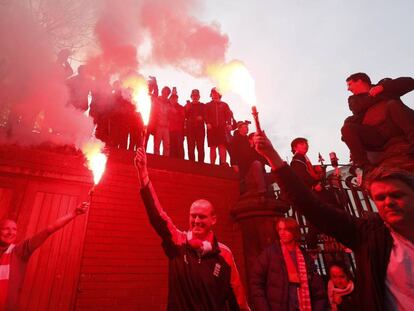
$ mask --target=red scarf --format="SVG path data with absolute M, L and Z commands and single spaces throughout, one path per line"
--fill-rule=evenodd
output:
M 14 244 L 10 244 L 6 251 L 0 256 L 0 311 L 1 311 L 5 310 L 7 298 L 10 273 L 10 263 L 11 255 L 12 251 L 15 246 Z
M 300 311 L 312 311 L 311 303 L 307 273 L 306 264 L 303 254 L 298 246 L 295 247 L 297 266 L 294 262 L 292 257 L 287 249 L 285 245 L 281 245 L 282 251 L 288 274 L 289 282 L 295 283 L 300 285 L 297 291 L 299 306 Z
M 214 235 L 212 231 L 210 231 L 204 240 L 193 238 L 192 232 L 190 231 L 188 232 L 187 233 L 187 240 L 189 245 L 198 252 L 202 255 L 204 255 L 212 251 L 212 247 L 214 238 Z

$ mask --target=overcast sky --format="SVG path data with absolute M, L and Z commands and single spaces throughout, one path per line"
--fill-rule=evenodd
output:
M 220 24 L 221 31 L 229 36 L 230 44 L 226 60 L 239 59 L 245 63 L 256 82 L 259 114 L 263 127 L 284 158 L 290 157 L 290 141 L 294 138 L 300 136 L 308 138 L 310 143 L 309 157 L 315 162 L 319 151 L 327 161 L 329 151 L 336 151 L 341 163 L 349 160 L 348 148 L 340 141 L 340 131 L 344 118 L 350 114 L 347 104 L 346 78 L 349 74 L 360 71 L 368 73 L 374 82 L 384 77 L 413 76 L 414 62 L 414 1 L 407 0 L 385 1 L 328 0 L 254 1 L 243 0 L 235 1 L 207 0 L 195 15 L 207 23 L 215 22 Z M 192 88 L 200 88 L 202 101 L 208 101 L 209 90 L 213 85 L 208 80 L 196 79 L 175 69 L 144 68 L 142 72 L 156 74 L 161 85 L 177 85 L 182 105 L 188 97 Z M 237 119 L 251 119 L 249 107 L 233 94 L 225 94 L 223 100 L 229 103 Z M 403 97 L 406 104 L 414 109 L 414 93 Z

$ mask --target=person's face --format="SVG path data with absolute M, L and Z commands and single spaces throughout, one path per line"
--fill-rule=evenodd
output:
M 368 92 L 369 88 L 369 85 L 365 82 L 364 82 L 360 79 L 356 81 L 352 80 L 347 81 L 348 90 L 355 95 L 356 95 Z
M 239 130 L 240 135 L 245 136 L 248 134 L 249 129 L 247 124 L 242 124 L 244 125 L 239 126 L 238 130 Z
M 330 275 L 330 279 L 333 283 L 336 288 L 345 289 L 347 286 L 349 282 L 349 280 L 346 274 L 341 268 L 336 266 L 332 266 L 330 269 L 329 273 Z
M 163 88 L 161 93 L 163 98 L 168 98 L 169 94 L 170 96 L 171 91 L 167 88 Z
M 213 226 L 216 222 L 216 216 L 212 214 L 212 206 L 206 202 L 202 201 L 197 201 L 192 204 L 190 209 L 190 213 L 189 218 L 190 229 L 192 233 L 194 238 L 204 239 L 208 234 L 211 230 Z
M 409 187 L 408 185 L 401 181 L 396 179 L 391 179 L 387 180 L 374 182 L 371 184 L 370 191 L 371 196 L 375 204 L 382 219 L 393 228 L 397 229 L 410 230 L 414 230 L 414 190 Z
M 220 101 L 220 94 L 218 92 L 214 91 L 212 92 L 211 93 L 211 97 L 213 101 Z
M 308 152 L 309 147 L 307 142 L 301 142 L 303 143 L 298 143 L 295 148 L 296 153 L 298 153 L 304 155 Z
M 0 244 L 5 245 L 9 245 L 15 242 L 17 234 L 17 226 L 15 222 L 11 220 L 5 220 L 0 223 Z
M 277 230 L 280 240 L 281 244 L 291 244 L 291 243 L 295 242 L 294 235 L 287 229 L 286 224 L 282 221 L 280 221 L 277 225 Z
M 200 95 L 196 93 L 193 93 L 191 96 L 192 101 L 195 102 L 199 102 L 200 98 Z

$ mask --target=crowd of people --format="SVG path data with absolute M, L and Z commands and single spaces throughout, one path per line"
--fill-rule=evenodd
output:
M 160 155 L 162 146 L 162 155 L 174 158 L 185 159 L 185 149 L 187 149 L 189 161 L 196 161 L 196 149 L 198 163 L 205 163 L 205 143 L 206 137 L 210 153 L 210 163 L 215 164 L 218 152 L 220 165 L 227 165 L 226 160 L 232 138 L 231 132 L 235 129 L 236 123 L 229 105 L 221 100 L 222 96 L 217 88 L 212 88 L 210 94 L 211 101 L 204 103 L 200 102 L 200 92 L 197 88 L 191 91 L 190 98 L 183 107 L 179 102 L 179 96 L 176 87 L 163 87 L 159 95 L 159 87 L 155 77 L 150 77 L 148 81 L 149 94 L 151 98 L 151 111 L 147 131 L 144 138 L 144 126 L 141 114 L 137 111 L 140 103 L 133 102 L 132 94 L 133 90 L 127 87 L 123 87 L 122 83 L 118 80 L 110 84 L 109 76 L 101 75 L 91 78 L 85 65 L 80 65 L 77 75 L 68 78 L 67 83 L 70 93 L 69 104 L 78 109 L 85 112 L 89 109 L 89 114 L 93 119 L 96 126 L 96 137 L 103 141 L 109 148 L 135 150 L 144 143 L 147 144 L 149 136 L 153 134 L 154 142 L 153 154 Z M 187 148 L 183 148 L 186 136 Z
M 200 103 L 200 90 L 192 90 L 189 101 L 182 107 L 178 102 L 178 91 L 174 88 L 164 87 L 159 96 L 156 78 L 150 78 L 149 87 L 152 103 L 152 110 L 147 135 L 154 135 L 154 154 L 159 154 L 162 143 L 163 155 L 184 159 L 183 140 L 187 136 L 189 160 L 195 161 L 195 148 L 198 152 L 198 162 L 204 162 L 204 144 L 206 129 L 211 163 L 215 163 L 218 151 L 220 164 L 226 163 L 226 153 L 229 152 L 232 166 L 247 185 L 247 194 L 265 195 L 271 182 L 276 181 L 284 198 L 290 202 L 293 208 L 307 219 L 310 228 L 304 248 L 298 222 L 295 218 L 283 217 L 277 220 L 275 227 L 278 239 L 261 253 L 247 278 L 249 301 L 243 286 L 231 250 L 216 238 L 213 229 L 218 220 L 213 204 L 205 198 L 194 201 L 189 208 L 189 231 L 182 231 L 177 228 L 162 207 L 149 175 L 142 132 L 143 124 L 128 98 L 128 91 L 116 84 L 106 94 L 117 106 L 112 111 L 101 109 L 102 93 L 92 97 L 90 113 L 97 125 L 97 136 L 115 148 L 129 148 L 136 151 L 135 163 L 141 195 L 150 223 L 163 241 L 162 246 L 169 263 L 169 283 L 168 310 L 255 310 L 259 311 L 348 310 L 409 310 L 414 303 L 414 172 L 414 113 L 399 97 L 414 89 L 413 78 L 384 79 L 374 86 L 366 73 L 357 73 L 347 77 L 348 90 L 353 94 L 347 99 L 352 115 L 346 119 L 341 130 L 343 140 L 349 147 L 354 165 L 364 172 L 363 185 L 378 209 L 378 213 L 367 213 L 364 217 L 358 218 L 347 213 L 325 187 L 325 171 L 312 164 L 307 155 L 309 144 L 307 138 L 297 137 L 291 143 L 293 157 L 289 166 L 281 157 L 263 132 L 249 133 L 249 121 L 236 122 L 230 109 L 217 89 L 213 88 L 210 93 L 211 101 L 206 104 Z M 33 238 L 15 245 L 16 225 L 12 220 L 0 221 L 0 293 L 0 307 L 9 306 L 16 300 L 18 284 L 23 279 L 24 271 L 18 275 L 15 271 L 26 264 L 31 254 L 47 237 L 87 209 L 85 205 Z M 357 269 L 353 276 L 346 262 L 331 262 L 327 269 L 329 280 L 324 280 L 316 270 L 314 260 L 308 251 L 317 246 L 317 233 L 323 233 L 335 239 L 353 252 Z M 76 76 L 68 80 L 69 85 L 84 96 L 72 96 L 71 104 L 82 111 L 87 109 L 86 90 L 76 87 L 84 77 L 80 67 Z M 396 149 L 410 159 L 399 165 L 390 165 L 387 159 L 395 156 Z M 270 175 L 265 172 L 265 164 L 271 168 Z M 102 78 L 102 86 L 109 80 Z M 130 145 L 126 145 L 129 133 Z

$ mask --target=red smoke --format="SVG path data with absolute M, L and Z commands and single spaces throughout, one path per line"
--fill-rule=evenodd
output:
M 206 75 L 206 67 L 212 64 L 223 63 L 229 43 L 227 35 L 221 33 L 218 25 L 206 24 L 191 16 L 196 6 L 196 0 L 161 1 L 157 0 L 89 0 L 73 0 L 60 4 L 54 1 L 36 2 L 46 6 L 51 5 L 51 10 L 45 8 L 44 12 L 53 13 L 53 6 L 58 5 L 63 10 L 66 4 L 73 9 L 86 10 L 86 5 L 94 8 L 92 22 L 94 33 L 94 42 L 74 52 L 79 55 L 87 55 L 88 70 L 95 78 L 108 77 L 112 80 L 138 74 L 140 62 L 149 61 L 153 65 L 174 67 L 183 70 L 195 76 Z M 60 76 L 55 63 L 57 48 L 53 37 L 30 12 L 30 7 L 19 1 L 8 1 L 1 5 L 0 16 L 0 103 L 0 118 L 5 115 L 9 116 L 9 126 L 6 141 L 11 142 L 30 144 L 46 141 L 67 144 L 77 144 L 88 139 L 93 131 L 92 121 L 81 112 L 67 105 L 68 93 L 65 78 Z M 147 37 L 151 43 L 150 56 L 144 60 L 138 60 L 137 51 Z M 73 19 L 71 25 L 87 25 L 91 22 L 89 14 L 74 14 L 72 9 L 72 18 L 79 16 L 79 20 Z M 36 120 L 41 120 L 41 133 L 33 135 L 32 130 Z M 74 26 L 70 38 L 77 38 L 76 31 L 79 31 L 79 38 L 83 38 L 83 33 Z M 46 16 L 44 20 L 62 19 L 65 14 L 56 16 Z M 62 32 L 66 29 L 63 21 Z M 0 139 L 5 140 L 4 132 Z M 97 82 L 94 86 L 100 88 Z
M 123 0 L 122 2 L 111 0 L 105 0 L 102 4 L 94 29 L 95 36 L 100 49 L 100 54 L 89 57 L 88 64 L 90 71 L 96 74 L 99 72 L 107 75 L 118 74 L 135 71 L 138 66 L 137 52 L 136 43 L 142 40 L 139 28 L 138 17 L 137 19 L 138 6 L 135 1 L 129 0 Z
M 220 63 L 224 62 L 227 49 L 229 44 L 229 40 L 227 35 L 221 33 L 218 25 L 207 25 L 198 20 L 190 15 L 194 2 L 190 0 L 183 0 L 179 1 L 147 1 L 142 4 L 140 18 L 143 25 L 149 32 L 152 44 L 152 53 L 151 61 L 156 64 L 161 66 L 168 65 L 180 68 L 187 71 L 192 74 L 200 75 L 205 74 L 205 69 L 207 65 Z
M 143 43 L 145 36 L 149 36 L 151 44 L 150 62 L 161 67 L 166 66 L 172 66 L 197 76 L 206 74 L 205 70 L 208 65 L 213 64 L 223 63 L 229 43 L 228 36 L 221 33 L 218 25 L 207 25 L 190 15 L 195 6 L 195 2 L 191 0 L 164 1 L 150 0 L 137 2 L 130 0 L 122 1 L 106 0 L 98 17 L 95 29 L 95 33 L 101 52 L 98 56 L 90 58 L 89 62 L 95 70 L 104 70 L 112 74 L 116 73 L 120 74 L 138 69 L 139 62 L 136 57 L 137 48 Z
M 2 66 L 0 77 L 0 114 L 8 116 L 7 128 L 0 128 L 0 142 L 24 144 L 36 144 L 47 141 L 60 144 L 73 144 L 78 145 L 89 138 L 93 131 L 93 125 L 90 119 L 72 107 L 67 106 L 68 92 L 61 69 L 55 62 L 55 56 L 53 45 L 42 26 L 38 24 L 31 14 L 28 8 L 16 2 L 10 2 L 2 6 L 0 20 L 0 31 L 1 37 L 0 62 Z M 32 133 L 36 123 L 38 133 Z

